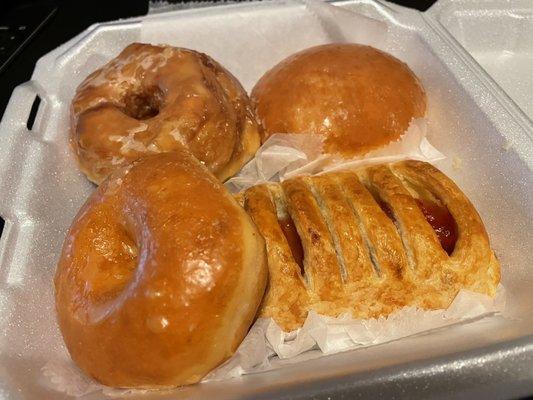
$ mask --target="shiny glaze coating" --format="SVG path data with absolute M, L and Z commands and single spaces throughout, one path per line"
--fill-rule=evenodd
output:
M 417 78 L 407 65 L 390 55 L 372 47 L 355 44 L 329 44 L 306 49 L 287 58 L 265 73 L 253 89 L 251 97 L 258 118 L 263 128 L 263 143 L 273 133 L 316 133 L 325 135 L 325 150 L 329 153 L 339 153 L 345 156 L 359 155 L 398 139 L 407 129 L 412 119 L 424 116 L 426 108 L 426 95 Z
M 297 177 L 278 184 L 267 184 L 250 188 L 240 198 L 265 239 L 270 274 L 268 290 L 260 311 L 260 316 L 273 318 L 285 331 L 300 328 L 310 309 L 328 317 L 348 313 L 358 318 L 375 318 L 388 315 L 404 306 L 416 306 L 423 309 L 446 309 L 462 288 L 494 296 L 500 277 L 500 269 L 481 219 L 472 204 L 453 182 L 430 164 L 416 161 L 403 161 L 395 163 L 368 167 L 352 171 L 339 171 L 311 177 Z M 457 239 L 449 255 L 439 238 L 439 225 L 431 224 L 443 209 L 447 210 L 457 230 Z M 287 238 L 282 228 L 289 216 L 293 220 L 298 238 Z M 303 269 L 299 265 L 291 246 L 299 238 L 303 252 Z M 433 207 L 419 208 L 420 201 Z
M 98 184 L 114 170 L 146 154 L 171 151 L 185 146 L 221 180 L 231 177 L 252 157 L 259 145 L 260 140 L 258 128 L 247 94 L 235 77 L 207 55 L 190 50 L 179 48 L 135 43 L 125 48 L 116 58 L 87 77 L 77 89 L 71 108 L 71 145 L 75 152 L 81 169 L 90 180 Z
M 82 370 L 104 384 L 116 387 L 150 388 L 171 387 L 197 382 L 212 369 L 231 356 L 246 334 L 253 320 L 265 290 L 267 270 L 263 240 L 248 216 L 219 182 L 195 159 L 185 150 L 148 156 L 115 172 L 96 190 L 76 216 L 66 238 L 55 277 L 56 305 L 59 324 L 67 347 L 73 359 Z

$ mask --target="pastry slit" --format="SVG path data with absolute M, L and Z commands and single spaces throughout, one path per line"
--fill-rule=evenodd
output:
M 286 282 L 295 290 L 305 289 L 305 281 L 301 274 L 300 268 L 294 260 L 290 247 L 279 224 L 275 199 L 281 192 L 280 187 L 261 185 L 247 190 L 244 197 L 244 203 L 245 209 L 255 223 L 261 234 L 264 237 L 269 259 L 270 283 L 281 281 Z
M 305 250 L 304 250 L 301 242 L 301 238 L 294 223 L 293 219 L 286 207 L 286 201 L 282 192 L 273 193 L 270 189 L 269 194 L 276 210 L 276 215 L 278 223 L 284 235 L 291 252 L 293 259 L 300 268 L 300 274 L 304 282 L 308 285 L 310 284 L 310 278 L 305 271 Z M 291 243 L 293 242 L 287 233 L 283 226 L 283 225 L 288 223 L 292 228 L 291 230 L 295 236 L 296 243 Z M 295 245 L 299 249 L 295 250 Z M 300 256 L 296 253 L 301 252 Z
M 455 219 L 442 199 L 431 190 L 420 185 L 406 178 L 393 169 L 391 169 L 392 172 L 403 186 L 411 195 L 416 202 L 419 209 L 423 214 L 427 222 L 438 237 L 439 233 L 424 211 L 424 207 L 427 205 L 434 205 L 437 209 L 441 209 L 443 214 L 450 218 L 448 227 L 452 228 L 448 232 L 456 238 L 451 242 L 446 242 L 447 246 L 439 238 L 439 242 L 444 251 L 450 256 L 452 255 L 456 244 L 457 231 L 458 227 Z
M 407 236 L 408 234 L 403 226 L 401 221 L 395 213 L 393 207 L 380 195 L 377 187 L 373 183 L 368 182 L 364 183 L 364 185 L 372 196 L 374 200 L 391 220 L 401 240 L 402 245 L 404 250 L 407 257 L 407 264 L 412 271 L 416 270 L 416 264 L 414 255 L 413 250 L 409 244 Z M 386 207 L 386 212 L 384 207 Z
M 376 253 L 376 251 L 370 240 L 368 235 L 364 224 L 361 217 L 352 201 L 346 194 L 341 185 L 340 188 L 342 190 L 346 200 L 349 205 L 354 217 L 357 223 L 362 240 L 367 249 L 370 260 L 374 271 L 378 278 L 382 278 L 382 272 Z
M 378 278 L 382 278 L 383 276 L 379 261 L 376 253 L 376 249 L 373 245 L 367 233 L 365 226 L 357 212 L 352 205 L 352 210 L 356 216 L 358 223 L 362 239 L 366 246 L 369 254 L 370 260 L 373 266 L 375 272 Z
M 418 184 L 402 174 L 398 170 L 394 168 L 390 168 L 390 170 L 395 177 L 399 180 L 404 188 L 410 193 L 411 197 L 416 198 L 425 198 L 430 200 L 440 205 L 443 205 L 443 201 L 430 190 Z
M 395 218 L 394 225 L 398 232 L 404 249 L 407 257 L 407 264 L 412 271 L 416 270 L 416 264 L 414 256 L 413 250 L 409 244 L 407 238 L 407 234 L 404 228 L 399 220 Z
M 375 250 L 372 246 L 366 235 L 366 233 L 362 233 L 362 235 L 365 239 L 365 243 L 367 246 L 369 253 L 370 260 L 374 268 L 374 270 L 378 278 L 382 279 L 382 274 L 378 259 L 377 258 Z
M 439 265 L 446 260 L 447 256 L 440 243 L 435 232 L 426 219 L 412 194 L 405 186 L 404 180 L 398 179 L 388 166 L 372 167 L 367 170 L 368 181 L 374 188 L 377 196 L 387 202 L 392 209 L 396 218 L 396 226 L 407 256 L 408 274 L 413 280 L 422 279 L 428 282 L 437 282 L 442 275 Z
M 304 179 L 298 178 L 286 181 L 281 184 L 286 200 L 287 209 L 293 220 L 300 237 L 305 254 L 304 265 L 305 271 L 310 288 L 323 300 L 332 301 L 341 296 L 343 289 L 343 283 L 337 261 L 337 257 L 333 243 L 316 200 Z
M 393 223 L 376 201 L 372 195 L 368 182 L 363 182 L 366 180 L 366 176 L 355 175 L 344 175 L 343 182 L 345 195 L 352 206 L 354 212 L 358 217 L 361 222 L 360 229 L 363 238 L 367 239 L 370 254 L 374 261 L 379 267 L 379 272 L 381 277 L 393 280 L 401 280 L 405 269 L 408 269 L 406 252 L 399 234 Z
M 407 264 L 412 271 L 416 270 L 416 264 L 413 250 L 408 241 L 406 229 L 403 226 L 401 222 L 398 218 L 395 218 L 393 222 L 398 232 L 400 238 L 407 257 Z
M 324 219 L 324 221 L 328 229 L 330 237 L 332 240 L 337 258 L 338 265 L 341 278 L 343 282 L 347 282 L 347 272 L 346 263 L 342 249 L 340 244 L 338 235 L 335 228 L 335 224 L 332 219 L 328 208 L 323 199 L 317 191 L 313 183 L 310 179 L 306 179 L 307 184 L 317 203 L 319 209 Z

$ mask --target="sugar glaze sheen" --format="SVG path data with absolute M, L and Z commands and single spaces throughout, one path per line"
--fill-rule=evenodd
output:
M 142 388 L 174 387 L 195 382 L 232 355 L 252 324 L 266 285 L 267 270 L 263 240 L 248 216 L 216 178 L 187 151 L 151 155 L 115 172 L 91 195 L 74 220 L 65 241 L 55 278 L 56 307 L 61 331 L 72 359 L 87 374 L 107 386 Z

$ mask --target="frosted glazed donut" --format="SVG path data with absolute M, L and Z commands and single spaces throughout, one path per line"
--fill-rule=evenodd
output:
M 325 152 L 338 153 L 348 156 L 360 155 L 398 139 L 407 129 L 412 119 L 424 116 L 426 109 L 426 95 L 418 79 L 405 63 L 386 53 L 369 46 L 354 44 L 328 44 L 307 49 L 293 55 L 282 61 L 264 74 L 254 88 L 251 95 L 257 116 L 263 127 L 263 142 L 273 133 L 312 133 L 325 135 Z
M 263 240 L 248 216 L 219 182 L 184 149 L 173 152 L 147 156 L 115 172 L 91 196 L 75 218 L 65 241 L 55 277 L 56 309 L 62 334 L 72 358 L 82 370 L 104 384 L 115 387 L 146 388 L 172 387 L 197 382 L 212 369 L 231 356 L 246 334 L 252 322 L 265 290 L 267 269 Z
M 87 77 L 78 88 L 72 103 L 71 116 L 71 144 L 77 157 L 80 168 L 90 180 L 98 184 L 116 168 L 123 166 L 145 154 L 171 151 L 185 146 L 222 181 L 234 175 L 253 155 L 259 146 L 260 138 L 257 124 L 251 109 L 249 98 L 240 84 L 230 73 L 207 55 L 186 49 L 136 43 L 128 46 L 113 60 Z

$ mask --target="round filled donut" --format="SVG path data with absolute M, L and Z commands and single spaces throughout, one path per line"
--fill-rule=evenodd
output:
M 307 133 L 324 135 L 325 153 L 339 153 L 346 156 L 360 155 L 398 139 L 407 129 L 412 119 L 425 116 L 426 107 L 426 95 L 418 79 L 405 63 L 386 53 L 369 46 L 354 44 L 329 44 L 310 48 L 290 56 L 265 73 L 255 86 L 251 96 L 257 117 L 263 127 L 262 142 L 275 133 Z
M 55 278 L 56 309 L 62 335 L 72 358 L 83 371 L 105 385 L 127 388 L 167 388 L 197 382 L 211 370 L 231 356 L 245 336 L 253 321 L 265 289 L 267 269 L 263 240 L 249 217 L 217 179 L 186 150 L 146 156 L 116 171 L 98 187 L 76 216 L 64 243 Z
M 77 89 L 71 108 L 71 130 L 70 141 L 77 157 L 80 168 L 90 180 L 98 184 L 114 170 L 146 154 L 173 151 L 184 146 L 197 158 L 219 179 L 223 181 L 232 176 L 253 156 L 260 143 L 260 136 L 257 123 L 253 114 L 248 96 L 236 78 L 210 57 L 195 51 L 181 48 L 135 43 L 125 48 L 118 56 L 86 78 Z

